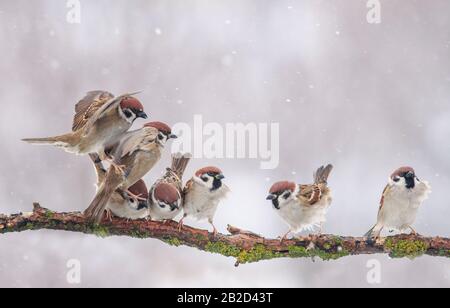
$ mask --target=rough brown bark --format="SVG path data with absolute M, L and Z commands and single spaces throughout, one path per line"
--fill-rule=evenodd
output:
M 56 213 L 42 207 L 35 202 L 33 212 L 8 216 L 0 215 L 0 234 L 32 230 L 49 229 L 94 234 L 101 237 L 114 236 L 128 236 L 140 238 L 155 238 L 175 246 L 185 245 L 209 252 L 236 258 L 236 265 L 283 257 L 299 258 L 304 257 L 313 258 L 317 257 L 326 260 L 333 260 L 352 255 L 375 254 L 386 253 L 395 258 L 414 258 L 424 255 L 446 257 L 450 257 L 450 239 L 438 237 L 431 238 L 418 235 L 399 235 L 383 239 L 375 243 L 367 241 L 365 238 L 336 236 L 332 235 L 310 236 L 288 240 L 281 242 L 277 239 L 267 239 L 257 234 L 230 226 L 228 227 L 229 235 L 219 234 L 215 235 L 206 231 L 185 226 L 180 233 L 176 222 L 163 223 L 143 220 L 135 221 L 114 218 L 113 221 L 106 221 L 99 225 L 89 224 L 81 213 Z

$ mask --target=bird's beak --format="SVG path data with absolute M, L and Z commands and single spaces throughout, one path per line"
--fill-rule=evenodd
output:
M 174 134 L 170 134 L 172 135 L 169 135 L 169 139 L 177 139 L 178 137 L 178 136 Z
M 217 181 L 218 180 L 222 180 L 225 179 L 225 176 L 222 174 L 220 174 L 216 176 Z
M 275 200 L 276 198 L 276 196 L 272 194 L 270 195 L 266 198 L 266 200 L 271 201 Z
M 148 117 L 148 116 L 144 111 L 140 111 L 137 115 L 137 117 L 145 119 L 149 118 Z

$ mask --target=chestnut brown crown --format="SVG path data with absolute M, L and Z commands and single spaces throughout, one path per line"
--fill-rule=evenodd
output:
M 154 196 L 158 201 L 163 202 L 170 204 L 172 204 L 178 201 L 180 197 L 178 190 L 176 189 L 174 185 L 166 183 L 161 183 L 156 186 L 154 193 Z
M 391 176 L 392 180 L 393 179 L 397 177 L 401 177 L 408 173 L 412 173 L 415 174 L 415 170 L 411 167 L 407 166 L 399 168 L 395 171 L 394 172 Z
M 162 122 L 149 122 L 144 125 L 144 127 L 152 127 L 157 129 L 161 132 L 167 135 L 171 135 L 172 134 L 172 130 L 171 127 L 166 124 Z
M 281 193 L 287 190 L 289 190 L 292 192 L 294 192 L 296 188 L 296 184 L 292 182 L 286 181 L 282 181 L 274 184 L 270 189 L 270 194 L 274 194 Z
M 144 181 L 143 180 L 139 180 L 139 181 L 129 188 L 129 191 L 135 195 L 140 197 L 148 199 L 149 194 L 148 193 L 148 189 Z
M 122 109 L 127 109 L 135 110 L 140 112 L 144 111 L 144 107 L 141 102 L 137 99 L 133 97 L 126 97 L 121 101 L 120 105 Z
M 224 173 L 218 168 L 213 166 L 209 166 L 200 169 L 194 174 L 198 177 L 199 177 L 205 174 L 211 173 L 216 175 Z

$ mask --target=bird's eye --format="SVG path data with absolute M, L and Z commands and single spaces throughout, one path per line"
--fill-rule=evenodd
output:
M 129 199 L 130 203 L 134 203 L 136 201 L 133 199 Z
M 291 192 L 286 192 L 283 196 L 284 199 L 288 199 L 291 195 Z
M 167 206 L 163 203 L 159 203 L 159 205 L 161 208 L 165 208 Z
M 208 177 L 204 175 L 204 176 L 201 177 L 201 178 L 204 182 L 208 182 L 209 178 Z
M 400 181 L 400 177 L 396 176 L 397 177 L 394 177 L 393 181 L 395 182 L 399 182 Z
M 129 118 L 133 116 L 131 115 L 133 115 L 131 111 L 127 109 L 126 109 L 123 111 L 126 117 Z
M 161 134 L 159 134 L 158 137 L 158 139 L 162 141 L 164 138 L 165 137 Z

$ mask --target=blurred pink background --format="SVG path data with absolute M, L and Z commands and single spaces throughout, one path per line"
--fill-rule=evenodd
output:
M 201 114 L 206 122 L 279 122 L 281 131 L 281 162 L 276 170 L 260 170 L 258 160 L 194 160 L 187 170 L 188 177 L 202 165 L 217 164 L 224 170 L 233 193 L 217 212 L 216 223 L 222 232 L 230 224 L 275 238 L 287 230 L 285 225 L 265 200 L 270 183 L 281 179 L 310 182 L 315 168 L 329 161 L 336 166 L 330 180 L 335 198 L 325 229 L 326 233 L 361 236 L 375 223 L 381 193 L 389 174 L 400 165 L 414 165 L 419 176 L 433 184 L 433 194 L 420 211 L 415 227 L 421 234 L 450 236 L 447 219 L 450 215 L 447 192 L 450 185 L 450 102 L 450 2 L 443 0 L 426 1 L 396 0 L 382 1 L 382 23 L 377 25 L 366 22 L 366 2 L 357 0 L 311 1 L 202 1 L 198 0 L 158 1 L 81 0 L 81 24 L 66 23 L 66 1 L 53 0 L 25 1 L 0 0 L 0 103 L 0 136 L 3 144 L 0 156 L 0 213 L 30 211 L 33 200 L 57 211 L 84 210 L 94 194 L 94 173 L 87 158 L 73 156 L 51 147 L 34 147 L 20 142 L 21 138 L 64 133 L 70 129 L 74 105 L 88 90 L 105 89 L 117 94 L 144 89 L 140 96 L 151 118 L 172 123 L 183 122 L 192 123 L 194 114 Z M 0 236 L 0 287 L 72 287 L 66 280 L 68 259 L 80 259 L 82 270 L 82 287 L 366 287 L 367 260 L 375 258 L 382 263 L 382 287 L 450 287 L 450 263 L 448 259 L 425 257 L 414 260 L 392 260 L 383 255 L 351 257 L 332 262 L 286 259 L 269 261 L 233 268 L 234 260 L 184 247 L 174 248 L 152 239 L 140 240 L 119 237 L 104 239 L 73 233 L 40 231 Z M 170 161 L 168 152 L 162 163 L 145 178 L 148 184 L 157 178 Z M 206 229 L 207 223 L 186 223 Z

